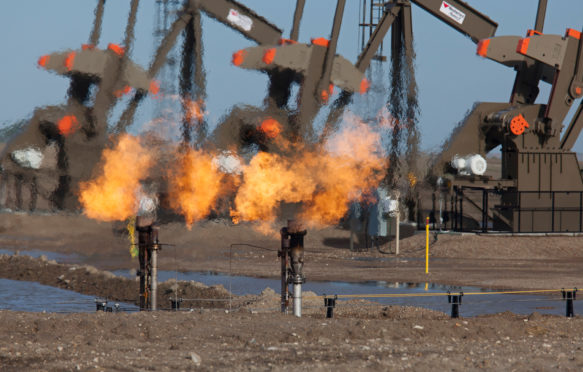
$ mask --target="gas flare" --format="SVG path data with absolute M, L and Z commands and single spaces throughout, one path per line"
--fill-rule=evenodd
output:
M 113 148 L 104 150 L 100 167 L 100 175 L 92 181 L 80 183 L 80 192 L 79 199 L 84 209 L 84 213 L 91 218 L 104 221 L 124 220 L 136 214 L 138 207 L 138 195 L 140 188 L 140 181 L 145 178 L 149 169 L 153 163 L 152 155 L 140 143 L 138 138 L 127 134 L 121 136 Z
M 308 200 L 315 191 L 316 186 L 310 176 L 311 170 L 307 168 L 307 162 L 298 161 L 275 154 L 260 152 L 250 161 L 249 165 L 243 167 L 243 182 L 237 193 L 235 200 L 235 210 L 230 213 L 235 219 L 243 221 L 258 221 L 262 222 L 260 230 L 265 232 L 269 230 L 269 225 L 276 219 L 276 210 L 282 202 L 300 202 L 304 200 Z
M 334 224 L 347 213 L 350 201 L 362 201 L 367 191 L 378 186 L 383 177 L 383 173 L 386 163 L 380 149 L 380 137 L 378 133 L 373 131 L 357 117 L 352 115 L 346 115 L 345 120 L 348 125 L 340 132 L 329 139 L 325 145 L 325 152 L 317 157 L 318 163 L 315 173 L 317 176 L 318 190 L 307 203 L 301 218 L 312 225 Z
M 351 201 L 363 199 L 363 191 L 377 186 L 383 177 L 383 171 L 386 165 L 380 150 L 380 135 L 353 116 L 348 118 L 346 128 L 330 139 L 322 148 L 310 149 L 294 144 L 294 156 L 285 156 L 262 152 L 258 153 L 243 170 L 242 182 L 235 199 L 235 207 L 230 215 L 242 221 L 261 221 L 261 231 L 269 230 L 267 226 L 275 222 L 277 209 L 281 203 L 303 203 L 301 218 L 309 225 L 319 225 L 335 223 L 344 216 Z
M 184 216 L 189 227 L 197 221 L 207 216 L 213 208 L 222 191 L 222 184 L 225 174 L 220 171 L 217 163 L 212 155 L 199 150 L 187 149 L 178 157 L 177 167 L 169 172 L 169 182 L 170 206 Z

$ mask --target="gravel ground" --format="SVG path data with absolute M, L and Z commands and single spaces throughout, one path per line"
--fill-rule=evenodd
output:
M 0 311 L 0 362 L 3 371 L 41 370 L 124 371 L 147 370 L 308 370 L 312 371 L 397 370 L 433 371 L 438 370 L 466 371 L 471 370 L 567 370 L 578 371 L 583 368 L 582 340 L 583 322 L 580 318 L 571 319 L 533 314 L 526 317 L 505 313 L 494 316 L 452 320 L 441 314 L 420 309 L 396 307 L 358 310 L 329 319 L 316 315 L 297 318 L 276 313 L 253 313 L 243 310 L 233 313 L 218 311 L 136 313 L 46 314 Z
M 0 369 L 9 371 L 34 370 L 285 370 L 436 370 L 582 370 L 583 364 L 582 319 L 534 314 L 520 316 L 509 313 L 454 320 L 439 312 L 409 307 L 385 306 L 363 301 L 350 301 L 337 308 L 334 319 L 325 319 L 323 311 L 306 299 L 304 317 L 300 319 L 277 313 L 278 295 L 270 289 L 260 295 L 235 297 L 232 312 L 220 300 L 191 312 L 55 314 L 0 311 Z M 579 236 L 491 236 L 447 234 L 432 236 L 430 274 L 424 274 L 424 236 L 410 232 L 404 236 L 399 257 L 374 251 L 348 252 L 348 231 L 336 227 L 320 230 L 309 230 L 306 239 L 306 276 L 312 280 L 431 282 L 446 284 L 515 289 L 551 289 L 571 286 L 582 287 L 583 242 Z M 67 265 L 42 258 L 35 259 L 21 255 L 0 255 L 0 277 L 40 283 L 116 300 L 136 299 L 137 289 L 136 281 L 117 277 L 103 270 L 136 268 L 137 261 L 129 259 L 127 237 L 122 226 L 95 222 L 76 215 L 47 216 L 20 214 L 2 214 L 0 220 L 0 249 L 35 250 L 78 254 L 80 263 Z M 176 222 L 162 226 L 161 239 L 177 246 L 161 251 L 161 268 L 167 270 L 214 271 L 273 278 L 279 275 L 278 238 L 262 236 L 246 225 L 234 226 L 218 221 L 209 221 L 188 230 Z M 161 296 L 176 288 L 186 296 L 226 299 L 230 295 L 223 287 L 209 287 L 193 282 L 166 282 L 160 286 Z

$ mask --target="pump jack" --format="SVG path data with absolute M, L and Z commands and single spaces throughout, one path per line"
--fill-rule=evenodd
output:
M 564 135 L 560 138 L 563 121 L 574 101 L 583 97 L 583 33 L 569 28 L 564 36 L 542 34 L 548 0 L 539 0 L 538 9 L 534 30 L 529 30 L 525 38 L 518 36 L 494 36 L 498 25 L 460 0 L 393 0 L 385 3 L 384 14 L 356 64 L 370 60 L 392 23 L 402 28 L 406 52 L 412 51 L 412 37 L 410 8 L 412 3 L 419 6 L 477 43 L 477 54 L 515 69 L 517 73 L 510 100 L 506 103 L 480 103 L 476 105 L 460 127 L 455 130 L 446 147 L 433 164 L 432 171 L 435 176 L 448 176 L 458 199 L 463 201 L 463 189 L 469 188 L 483 191 L 482 210 L 483 214 L 482 229 L 487 230 L 487 221 L 492 218 L 494 229 L 518 232 L 550 232 L 583 231 L 583 181 L 575 153 L 570 151 L 583 127 L 583 101 L 579 106 Z M 498 179 L 479 174 L 462 174 L 450 166 L 454 156 L 484 155 L 499 146 L 502 152 L 502 173 Z M 535 104 L 540 81 L 552 84 L 551 93 L 547 104 Z M 500 194 L 501 204 L 493 207 L 490 217 L 487 194 L 493 192 Z
M 233 65 L 267 72 L 270 82 L 265 107 L 235 108 L 217 128 L 205 145 L 227 148 L 257 145 L 261 150 L 278 151 L 276 143 L 260 133 L 262 120 L 273 117 L 283 125 L 283 135 L 294 141 L 314 142 L 311 123 L 322 106 L 328 103 L 333 85 L 342 89 L 341 94 L 333 103 L 320 141 L 334 130 L 334 125 L 355 92 L 365 92 L 369 86 L 364 74 L 387 32 L 393 26 L 393 48 L 404 44 L 405 54 L 412 51 L 411 5 L 415 4 L 477 43 L 479 55 L 517 70 L 514 87 L 508 103 L 479 103 L 452 136 L 432 167 L 434 175 L 449 176 L 456 196 L 463 197 L 464 187 L 500 194 L 501 203 L 491 208 L 483 201 L 484 229 L 491 218 L 496 229 L 515 231 L 583 231 L 583 182 L 575 154 L 571 150 L 583 126 L 583 103 L 578 109 L 561 139 L 560 135 L 564 120 L 573 102 L 583 97 L 583 38 L 578 30 L 568 29 L 565 36 L 543 34 L 547 0 L 540 0 L 534 29 L 524 38 L 517 36 L 494 36 L 498 24 L 460 0 L 392 0 L 384 3 L 383 14 L 354 65 L 335 53 L 346 0 L 337 0 L 330 40 L 319 38 L 307 44 L 297 42 L 305 0 L 297 0 L 289 39 L 282 38 L 282 30 L 235 0 L 188 0 L 158 47 L 147 70 L 132 63 L 129 54 L 133 40 L 138 0 L 132 0 L 123 47 L 111 44 L 107 51 L 97 49 L 105 0 L 99 0 L 93 30 L 88 44 L 80 50 L 53 54 L 39 60 L 39 65 L 71 78 L 70 97 L 68 104 L 36 111 L 28 127 L 5 148 L 0 160 L 0 205 L 23 210 L 23 195 L 28 190 L 31 209 L 35 209 L 37 194 L 49 201 L 52 209 L 76 209 L 76 183 L 89 177 L 108 138 L 107 132 L 122 133 L 132 124 L 138 105 L 149 92 L 155 93 L 157 89 L 152 82 L 181 32 L 186 34 L 184 64 L 193 66 L 195 83 L 202 75 L 200 14 L 204 13 L 256 42 L 258 46 L 244 49 L 233 54 Z M 476 174 L 463 174 L 453 169 L 450 162 L 454 156 L 484 155 L 499 145 L 502 151 L 502 171 L 499 179 Z M 116 100 L 132 88 L 135 92 L 117 124 L 109 125 L 106 119 Z M 552 90 L 547 104 L 535 104 L 540 81 L 552 84 Z M 191 69 L 185 68 L 181 77 L 184 95 L 192 95 Z M 293 82 L 300 84 L 298 109 L 287 106 Z M 183 134 L 184 144 L 190 144 L 190 123 L 185 120 Z M 56 166 L 34 160 L 52 157 Z M 89 94 L 92 84 L 98 87 L 94 98 Z
M 482 222 L 482 228 L 487 229 L 488 210 L 487 193 L 494 192 L 499 193 L 501 202 L 493 208 L 493 227 L 497 230 L 509 230 L 515 232 L 564 232 L 582 231 L 583 181 L 576 155 L 571 149 L 583 128 L 582 101 L 564 134 L 560 137 L 563 121 L 574 101 L 583 97 L 583 38 L 581 32 L 569 28 L 564 35 L 544 35 L 543 30 L 547 0 L 540 0 L 534 30 L 529 30 L 526 37 L 514 36 L 484 37 L 478 43 L 477 54 L 515 69 L 517 73 L 509 103 L 480 103 L 476 105 L 463 124 L 452 136 L 448 146 L 440 156 L 434 167 L 435 173 L 452 169 L 447 165 L 454 155 L 480 154 L 484 156 L 497 146 L 501 146 L 502 156 L 502 169 L 500 178 L 455 175 L 453 179 L 454 190 L 462 198 L 464 188 L 471 188 L 483 191 L 482 207 L 485 218 Z M 547 104 L 534 104 L 539 92 L 538 86 L 540 81 L 551 84 L 552 88 Z

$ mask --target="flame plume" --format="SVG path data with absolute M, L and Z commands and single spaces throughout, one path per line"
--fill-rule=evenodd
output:
M 323 144 L 311 146 L 287 142 L 280 135 L 276 139 L 283 154 L 259 152 L 245 165 L 241 163 L 241 158 L 230 151 L 218 153 L 182 147 L 173 158 L 175 166 L 167 172 L 167 176 L 170 207 L 184 216 L 188 227 L 207 216 L 215 209 L 228 208 L 235 223 L 242 221 L 259 222 L 259 230 L 265 233 L 272 233 L 279 208 L 283 203 L 298 203 L 302 208 L 298 216 L 306 225 L 315 226 L 335 224 L 346 214 L 351 202 L 366 200 L 369 190 L 378 186 L 382 179 L 387 164 L 380 145 L 380 135 L 355 116 L 346 115 L 343 130 L 331 137 Z M 124 134 L 112 149 L 105 150 L 103 154 L 102 174 L 94 181 L 81 184 L 80 200 L 85 209 L 85 214 L 92 218 L 108 221 L 126 219 L 137 212 L 140 183 L 148 174 L 153 162 L 152 156 L 137 138 Z M 225 206 L 226 194 L 233 198 L 233 203 Z
M 277 209 L 281 203 L 296 203 L 301 202 L 304 206 L 301 217 L 309 225 L 320 225 L 336 223 L 348 210 L 350 201 L 363 200 L 363 191 L 378 186 L 383 177 L 383 171 L 386 165 L 380 150 L 380 136 L 355 117 L 349 117 L 347 128 L 333 137 L 320 149 L 311 150 L 300 147 L 296 149 L 295 156 L 285 157 L 275 154 L 260 152 L 243 169 L 242 183 L 235 198 L 235 208 L 231 213 L 234 218 L 244 221 L 261 221 L 260 230 L 265 231 L 268 225 L 275 222 Z
M 213 155 L 197 150 L 187 149 L 179 156 L 178 162 L 178 166 L 168 174 L 169 182 L 170 206 L 184 216 L 189 227 L 197 221 L 207 216 L 215 205 L 218 198 L 221 194 L 222 182 L 225 175 L 219 169 L 217 165 L 213 160 Z
M 118 141 L 112 149 L 104 149 L 100 166 L 101 174 L 93 181 L 80 183 L 80 192 L 79 199 L 84 209 L 84 213 L 91 218 L 104 221 L 124 220 L 136 214 L 138 205 L 137 195 L 140 189 L 140 181 L 146 177 L 148 171 L 153 163 L 153 158 L 141 144 L 138 138 L 126 134 L 120 136 Z

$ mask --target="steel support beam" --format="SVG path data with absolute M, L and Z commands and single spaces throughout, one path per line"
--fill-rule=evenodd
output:
M 302 17 L 305 4 L 305 0 L 297 0 L 295 9 L 292 29 L 290 35 L 290 39 L 296 41 L 298 40 L 299 36 L 299 32 L 301 20 Z
M 410 4 L 406 4 L 402 6 L 400 14 L 402 25 L 401 23 L 402 29 L 403 41 L 405 48 L 405 54 L 407 62 L 412 61 L 414 56 L 412 55 L 414 51 L 413 44 L 413 38 L 412 21 L 411 8 Z
M 534 30 L 538 32 L 543 33 L 545 19 L 548 0 L 539 0 L 539 4 L 537 9 L 537 13 L 536 17 L 535 26 Z
M 383 16 L 376 27 L 367 44 L 359 56 L 355 65 L 357 69 L 364 73 L 368 68 L 373 57 L 383 40 L 386 34 L 398 15 L 402 7 L 394 4 L 389 4 L 386 9 Z
M 583 102 L 581 102 L 566 131 L 562 138 L 560 148 L 566 150 L 570 150 L 574 145 L 580 134 L 583 127 Z
M 575 98 L 579 98 L 583 96 L 583 29 L 579 36 L 579 40 L 578 51 L 574 76 L 571 84 L 570 91 L 571 96 Z
M 135 25 L 137 17 L 137 13 L 139 5 L 139 0 L 131 0 L 130 12 L 126 26 L 124 44 L 125 50 L 124 57 L 131 55 L 131 50 L 133 45 Z
M 179 90 L 183 112 L 182 123 L 182 139 L 183 145 L 190 145 L 192 139 L 191 132 L 193 124 L 193 119 L 189 113 L 191 103 L 193 96 L 193 79 L 194 57 L 194 48 L 195 44 L 194 35 L 194 23 L 192 17 L 184 30 L 184 40 L 182 49 L 181 72 L 180 70 Z
M 158 72 L 165 62 L 167 55 L 174 45 L 179 34 L 181 33 L 193 17 L 188 13 L 183 12 L 172 25 L 169 31 L 160 44 L 156 52 L 148 70 L 148 76 L 152 78 L 157 75 Z M 114 130 L 117 133 L 123 132 L 132 123 L 138 106 L 141 101 L 146 95 L 146 93 L 138 90 L 135 94 L 122 114 Z
M 93 27 L 89 40 L 89 44 L 94 45 L 98 45 L 101 33 L 101 29 L 105 2 L 107 0 L 99 0 L 97 6 L 95 10 L 95 17 Z
M 414 3 L 463 34 L 469 37 L 476 43 L 483 39 L 489 38 L 495 35 L 498 24 L 485 15 L 476 10 L 463 1 L 455 0 L 449 0 L 445 1 L 437 0 L 410 0 Z
M 316 98 L 323 103 L 327 100 L 322 97 L 321 92 L 328 92 L 328 87 L 330 83 L 330 78 L 334 59 L 336 55 L 336 51 L 342 20 L 346 2 L 346 0 L 338 0 L 333 23 L 329 45 L 326 51 L 322 73 L 316 94 Z
M 209 16 L 241 33 L 245 37 L 255 41 L 260 44 L 277 44 L 281 38 L 283 31 L 242 4 L 232 0 L 190 0 L 190 7 L 193 9 L 200 9 L 205 12 Z
M 186 26 L 190 21 L 192 17 L 190 13 L 183 12 L 172 25 L 169 31 L 160 44 L 157 50 L 148 70 L 148 74 L 151 78 L 155 77 L 160 69 L 164 64 L 166 60 L 167 55 L 174 45 L 179 34 L 183 31 Z

